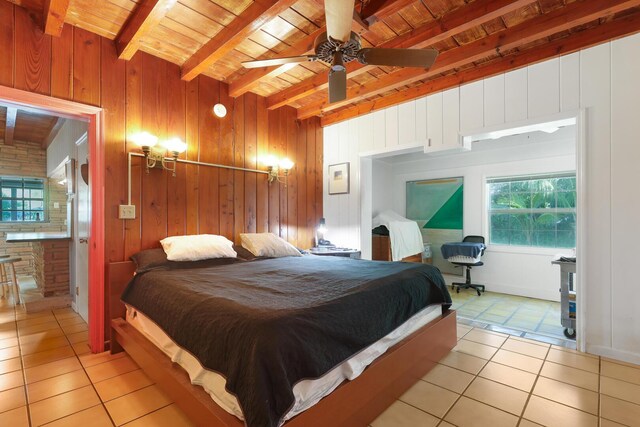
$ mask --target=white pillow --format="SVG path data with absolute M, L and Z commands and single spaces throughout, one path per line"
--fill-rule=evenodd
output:
M 233 258 L 238 255 L 233 249 L 233 242 L 222 236 L 205 234 L 201 235 L 173 236 L 164 239 L 160 242 L 164 250 L 167 255 L 167 259 L 171 261 L 196 261 L 205 259 L 220 258 Z
M 240 234 L 242 246 L 258 257 L 275 257 L 298 256 L 302 256 L 299 250 L 289 243 L 272 233 L 245 233 Z

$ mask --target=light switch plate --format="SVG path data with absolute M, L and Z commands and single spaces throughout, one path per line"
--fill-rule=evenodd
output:
M 119 219 L 127 220 L 128 219 L 134 219 L 136 218 L 136 214 L 135 205 L 119 205 Z

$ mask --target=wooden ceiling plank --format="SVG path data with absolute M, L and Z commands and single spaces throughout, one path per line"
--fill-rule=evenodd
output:
M 384 17 L 389 16 L 412 4 L 415 0 L 371 0 L 365 5 L 360 14 L 363 21 L 371 25 Z
M 70 0 L 45 0 L 43 11 L 44 25 L 43 25 L 45 34 L 48 34 L 55 37 L 60 37 L 68 11 Z
M 269 78 L 274 78 L 291 69 L 291 64 L 281 65 L 283 66 L 257 68 L 249 71 L 230 84 L 230 96 L 237 97 L 255 88 L 261 80 Z M 277 55 L 283 57 L 304 55 L 313 53 L 314 44 L 317 37 L 326 31 L 326 27 L 322 26 L 306 36 L 287 49 Z M 367 23 L 361 22 L 357 14 L 354 9 L 354 28 L 355 32 L 368 31 Z
M 116 38 L 116 46 L 118 53 L 120 59 L 130 60 L 139 49 L 141 40 L 154 29 L 167 14 L 172 7 L 176 4 L 177 0 L 142 0 L 124 25 Z
M 7 107 L 5 127 L 5 132 L 4 143 L 7 145 L 14 145 L 14 137 L 16 124 L 17 112 L 17 108 L 13 107 Z
M 561 9 L 557 9 L 547 14 L 534 18 L 512 27 L 463 46 L 444 52 L 440 55 L 433 66 L 428 70 L 417 68 L 404 68 L 382 77 L 375 83 L 365 86 L 353 86 L 348 88 L 346 100 L 331 104 L 325 98 L 320 104 L 310 105 L 298 110 L 298 118 L 301 119 L 329 112 L 359 100 L 427 78 L 485 58 L 489 56 L 521 46 L 551 35 L 592 21 L 599 18 L 617 13 L 640 5 L 640 0 L 603 0 L 597 1 L 575 2 Z
M 378 46 L 386 48 L 423 48 L 431 46 L 457 34 L 530 4 L 537 0 L 477 0 L 469 5 L 455 10 L 445 15 L 439 20 L 430 22 L 405 34 L 392 39 Z M 269 96 L 267 100 L 268 109 L 274 109 L 286 105 L 326 89 L 328 85 L 328 72 L 324 72 L 280 92 Z M 349 77 L 354 77 L 375 67 L 362 65 L 355 60 L 347 64 L 347 72 Z
M 232 50 L 246 38 L 294 4 L 298 0 L 257 0 L 248 7 L 233 21 L 187 60 L 182 69 L 182 80 L 190 81 L 205 71 L 212 65 Z
M 57 118 L 47 136 L 43 139 L 42 144 L 42 148 L 46 150 L 53 141 L 60 131 L 66 120 L 62 118 Z
M 517 52 L 500 60 L 425 82 L 417 86 L 401 91 L 389 96 L 378 98 L 328 114 L 322 118 L 322 126 L 326 126 L 368 113 L 423 97 L 433 93 L 494 76 L 552 58 L 569 54 L 612 40 L 640 32 L 640 11 L 614 21 L 608 22 L 599 26 L 575 33 L 569 36 L 535 48 L 521 52 Z
M 281 66 L 257 68 L 249 71 L 230 84 L 229 93 L 231 97 L 238 97 L 256 87 L 260 81 L 266 78 L 273 78 L 287 71 L 291 66 L 289 64 Z M 325 26 L 319 28 L 280 53 L 278 56 L 287 57 L 307 54 L 313 52 L 314 43 L 317 36 L 327 30 Z

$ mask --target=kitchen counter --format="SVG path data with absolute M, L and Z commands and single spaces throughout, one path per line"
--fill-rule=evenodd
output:
M 45 297 L 52 296 L 69 295 L 69 282 L 70 270 L 69 266 L 71 238 L 67 232 L 17 232 L 15 233 L 7 233 L 6 238 L 6 243 L 29 243 L 32 249 L 34 273 L 34 278 L 41 294 Z
M 70 235 L 66 232 L 16 232 L 12 233 L 6 233 L 6 243 L 30 242 L 34 242 L 53 240 L 71 240 Z

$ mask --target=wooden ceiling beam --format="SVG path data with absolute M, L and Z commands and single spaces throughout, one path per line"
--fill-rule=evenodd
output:
M 340 110 L 321 118 L 322 126 L 327 126 L 381 109 L 413 100 L 437 92 L 490 77 L 546 60 L 565 55 L 600 44 L 604 42 L 623 37 L 640 32 L 640 11 L 623 18 L 586 30 L 571 35 L 565 38 L 559 39 L 550 43 L 510 55 L 504 58 L 453 74 L 438 78 L 420 85 Z
M 425 48 L 465 31 L 531 4 L 537 0 L 477 0 L 469 5 L 457 9 L 445 15 L 439 20 L 430 22 L 422 26 L 390 40 L 377 47 L 387 48 Z M 275 109 L 327 89 L 328 85 L 328 72 L 324 72 L 272 95 L 267 98 L 267 105 L 269 109 Z M 349 77 L 354 77 L 376 67 L 363 65 L 355 60 L 347 64 L 347 72 Z
M 68 9 L 71 0 L 45 0 L 43 8 L 44 28 L 44 33 L 59 38 L 62 32 Z
M 258 30 L 265 24 L 270 21 L 293 5 L 298 0 L 256 0 L 227 26 L 201 48 L 185 62 L 182 68 L 182 80 L 190 81 L 205 71 L 212 65 L 236 47 L 249 36 Z
M 177 2 L 177 0 L 143 0 L 138 5 L 121 30 L 116 38 L 116 46 L 119 58 L 126 60 L 130 60 L 138 50 L 141 40 L 151 31 L 155 28 Z
M 65 119 L 61 118 L 57 118 L 50 130 L 48 135 L 46 137 L 42 142 L 42 148 L 46 150 L 56 137 L 60 131 L 65 122 Z
M 587 1 L 575 2 L 541 16 L 536 17 L 517 25 L 462 46 L 443 52 L 429 70 L 417 68 L 404 68 L 385 75 L 370 84 L 351 86 L 347 91 L 347 99 L 331 104 L 326 100 L 298 109 L 298 118 L 303 119 L 332 111 L 362 99 L 377 95 L 460 67 L 518 47 L 569 29 L 640 5 L 640 0 L 603 0 L 601 1 Z
M 17 108 L 13 107 L 7 107 L 6 115 L 4 143 L 7 145 L 14 145 L 14 138 L 15 130 L 17 115 Z

